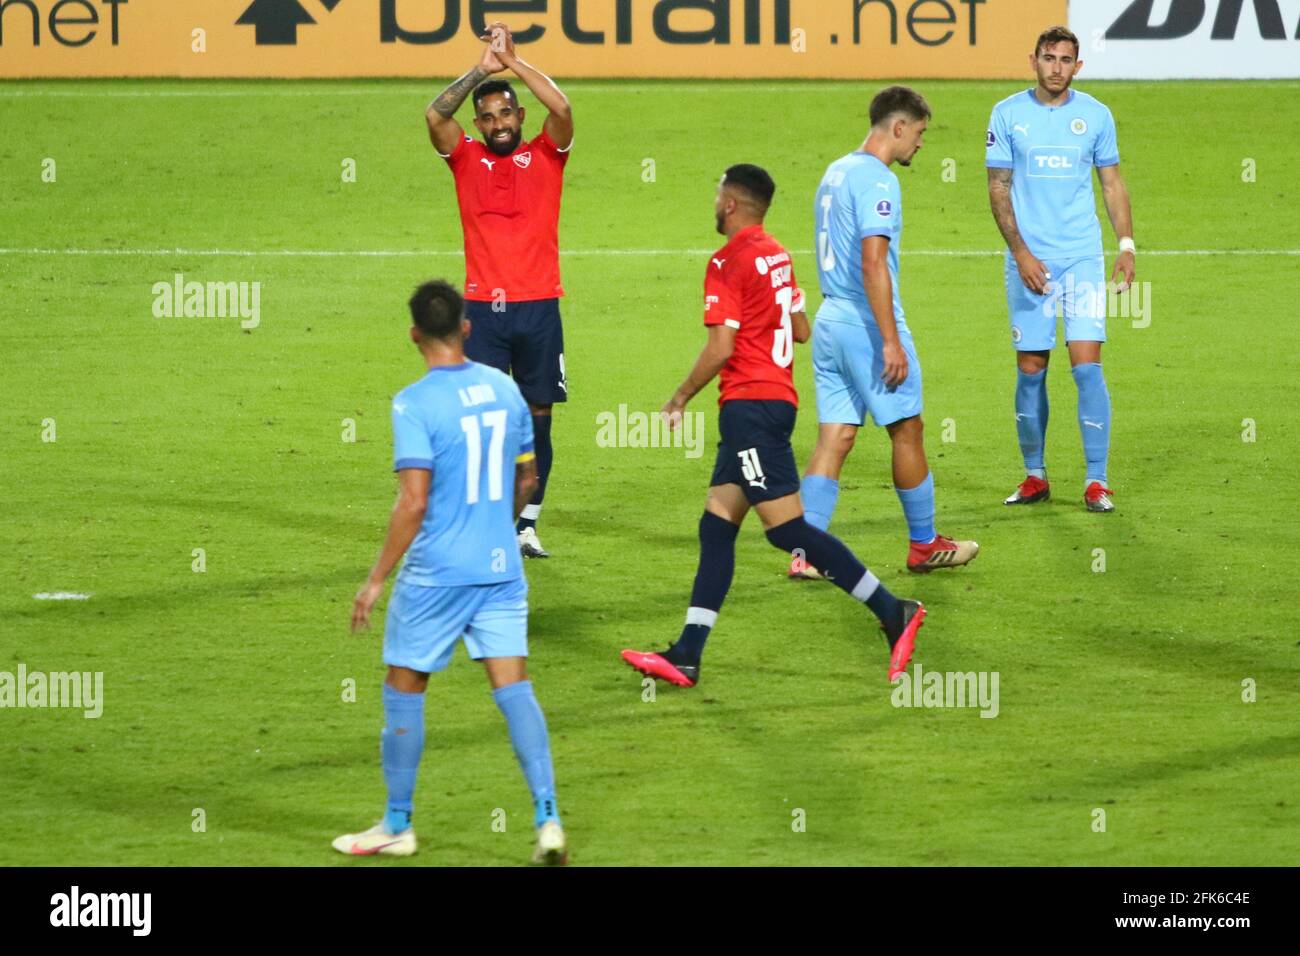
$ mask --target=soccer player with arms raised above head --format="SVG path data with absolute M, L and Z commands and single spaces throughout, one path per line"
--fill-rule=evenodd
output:
M 812 341 L 820 432 L 801 487 L 809 524 L 828 529 L 839 497 L 839 475 L 867 415 L 888 433 L 892 448 L 892 477 L 909 532 L 908 570 L 920 573 L 967 564 L 979 554 L 977 542 L 953 540 L 936 532 L 934 479 L 928 465 L 923 440 L 921 368 L 902 307 L 899 286 L 899 256 L 903 222 L 900 183 L 890 167 L 895 162 L 907 167 L 920 148 L 931 111 L 924 98 L 911 88 L 896 86 L 880 91 L 869 106 L 871 132 L 860 148 L 829 165 L 816 194 L 817 254 L 823 303 L 817 314 Z M 794 561 L 790 577 L 816 577 L 818 569 Z
M 1050 498 L 1044 455 L 1048 415 L 1046 376 L 1051 351 L 1056 343 L 1057 307 L 1063 312 L 1067 347 L 1078 394 L 1078 417 L 1086 463 L 1084 502 L 1088 511 L 1105 513 L 1115 510 L 1107 477 L 1112 405 L 1101 366 L 1101 347 L 1106 338 L 1107 293 L 1101 229 L 1096 212 L 1091 172 L 1096 169 L 1108 215 L 1120 244 L 1111 279 L 1122 292 L 1133 282 L 1135 252 L 1129 196 L 1120 171 L 1115 123 L 1109 109 L 1090 95 L 1070 88 L 1082 65 L 1077 36 L 1061 25 L 1042 32 L 1029 59 L 1038 84 L 998 103 L 993 109 L 986 141 L 989 194 L 993 216 L 1007 244 L 1004 275 L 1018 374 L 1015 401 L 1017 431 L 1027 477 L 1004 504 L 1032 504 Z
M 705 321 L 709 339 L 689 375 L 662 410 L 671 427 L 679 426 L 686 404 L 721 372 L 718 452 L 705 510 L 699 524 L 700 557 L 685 626 L 677 642 L 661 654 L 624 650 L 622 659 L 639 672 L 688 688 L 698 683 L 702 651 L 732 582 L 738 531 L 751 506 L 757 511 L 769 542 L 783 551 L 806 557 L 854 599 L 865 603 L 879 619 L 891 649 L 889 680 L 904 672 L 926 612 L 919 602 L 894 597 L 842 542 L 805 521 L 791 439 L 798 402 L 792 371 L 795 344 L 810 338 L 802 292 L 797 286 L 789 253 L 764 229 L 763 222 L 776 188 L 767 171 L 745 163 L 728 169 L 718 189 L 715 208 L 717 230 L 729 242 L 711 257 L 705 280 Z
M 463 347 L 470 330 L 460 293 L 443 281 L 422 285 L 409 302 L 413 321 L 410 333 L 429 371 L 423 378 L 399 392 L 393 401 L 394 457 L 400 488 L 381 553 L 353 603 L 353 632 L 366 628 L 386 580 L 404 554 L 406 558 L 388 603 L 383 656 L 388 668 L 383 690 L 384 727 L 381 737 L 381 760 L 388 793 L 387 814 L 374 828 L 334 839 L 333 848 L 350 855 L 412 855 L 418 846 L 411 821 L 416 778 L 424 744 L 424 702 L 430 673 L 446 669 L 462 637 L 470 657 L 484 663 L 495 701 L 505 717 L 515 753 L 534 799 L 538 842 L 532 862 L 561 865 L 568 857 L 558 811 L 547 727 L 527 674 L 527 585 L 515 539 L 514 520 L 537 487 L 531 415 L 517 385 L 501 371 L 467 360 Z
M 503 23 L 492 23 L 483 39 L 489 42 L 479 63 L 449 86 L 430 105 L 425 113 L 433 145 L 453 172 L 464 235 L 467 313 L 474 330 L 465 347 L 468 358 L 512 374 L 530 406 L 536 439 L 539 488 L 517 523 L 518 545 L 527 558 L 548 558 L 535 531 L 553 463 L 551 432 L 553 406 L 568 399 L 559 298 L 564 294 L 559 271 L 558 226 L 564 172 L 575 133 L 569 100 L 550 79 L 517 56 L 509 29 Z M 540 134 L 528 142 L 521 141 L 525 112 L 509 82 L 488 77 L 510 68 L 549 111 Z M 471 92 L 480 143 L 467 136 L 454 116 Z

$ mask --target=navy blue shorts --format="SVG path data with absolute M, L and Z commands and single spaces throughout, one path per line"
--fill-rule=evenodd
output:
M 466 316 L 472 325 L 470 337 L 465 341 L 465 354 L 470 360 L 490 366 L 512 375 L 525 399 L 534 407 L 566 402 L 567 395 L 562 324 L 558 298 L 512 303 L 466 301 Z
M 800 491 L 800 478 L 791 443 L 797 409 L 789 402 L 777 400 L 737 400 L 724 403 L 719 414 L 720 441 L 711 486 L 734 484 L 740 485 L 751 505 L 781 498 Z

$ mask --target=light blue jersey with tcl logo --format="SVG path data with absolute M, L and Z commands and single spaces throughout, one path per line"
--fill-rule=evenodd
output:
M 887 259 L 893 294 L 893 308 L 897 325 L 906 329 L 899 287 L 899 250 L 903 222 L 901 196 L 898 177 L 875 156 L 859 151 L 838 159 L 829 166 L 818 189 L 815 200 L 816 248 L 821 293 L 827 301 L 818 313 L 818 319 L 829 318 L 845 321 L 861 321 L 875 329 L 863 279 L 862 240 L 872 236 L 883 236 L 889 240 Z
M 1102 254 L 1102 237 L 1093 187 L 1093 167 L 1116 166 L 1120 162 L 1114 120 L 1108 108 L 1090 95 L 1072 89 L 1065 103 L 1055 108 L 1040 103 L 1032 89 L 1011 96 L 994 106 L 987 135 L 986 167 L 1013 169 L 1011 197 L 1018 228 L 1030 252 L 1041 260 L 1068 261 Z

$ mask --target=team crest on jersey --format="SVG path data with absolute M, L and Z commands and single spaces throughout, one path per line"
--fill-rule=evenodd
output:
M 997 141 L 994 133 L 992 129 L 988 129 L 986 137 L 986 147 L 993 147 Z
M 886 199 L 882 199 L 875 205 L 875 210 L 878 215 L 883 218 L 889 218 L 892 214 L 892 203 Z
M 1081 118 L 1074 118 L 1070 124 L 1070 131 L 1076 135 L 1082 135 L 1087 132 L 1088 126 L 1085 120 Z
M 531 163 L 531 151 L 527 152 L 521 153 L 513 155 L 513 162 L 521 169 L 527 169 Z

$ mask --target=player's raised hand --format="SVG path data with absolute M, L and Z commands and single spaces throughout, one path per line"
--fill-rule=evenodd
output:
M 1117 293 L 1121 293 L 1129 289 L 1135 277 L 1135 257 L 1133 253 L 1125 251 L 1117 257 L 1111 277 L 1111 282 Z M 1117 279 L 1122 276 L 1122 281 L 1117 282 Z
M 354 600 L 351 618 L 351 629 L 353 633 L 357 633 L 368 628 L 370 623 L 370 616 L 373 608 L 383 590 L 383 582 L 375 583 L 368 580 L 358 592 Z
M 1025 287 L 1037 294 L 1046 294 L 1047 286 L 1050 276 L 1044 264 L 1029 252 L 1025 250 L 1015 257 L 1020 277 Z
M 488 25 L 482 39 L 489 43 L 489 47 L 499 60 L 506 68 L 511 68 L 517 59 L 513 37 L 509 28 L 501 20 Z
M 494 74 L 502 72 L 507 68 L 495 49 L 496 44 L 491 35 L 485 34 L 482 38 L 487 44 L 479 63 L 479 67 L 488 74 Z
M 909 370 L 909 365 L 906 353 L 898 340 L 884 345 L 882 355 L 884 366 L 881 378 L 889 388 L 897 388 L 906 380 Z

